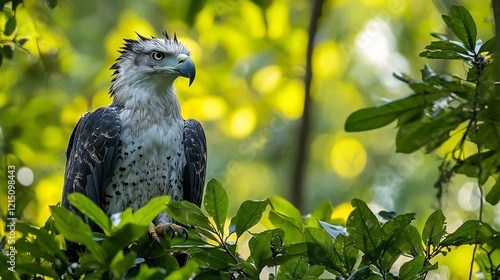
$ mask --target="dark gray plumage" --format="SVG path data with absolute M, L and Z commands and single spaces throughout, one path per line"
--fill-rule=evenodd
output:
M 109 215 L 120 212 L 129 206 L 135 210 L 143 206 L 151 199 L 160 195 L 169 195 L 172 200 L 186 200 L 200 206 L 204 187 L 207 155 L 205 134 L 200 123 L 194 119 L 185 120 L 181 117 L 179 103 L 174 92 L 173 81 L 180 76 L 189 78 L 190 85 L 195 77 L 195 66 L 189 57 L 189 51 L 175 36 L 173 40 L 164 32 L 161 38 L 139 36 L 138 40 L 126 39 L 116 63 L 110 68 L 115 70 L 110 93 L 113 98 L 112 104 L 83 115 L 72 133 L 66 153 L 67 159 L 62 204 L 73 212 L 82 216 L 68 201 L 67 196 L 72 193 L 77 192 L 84 194 L 96 203 Z M 156 226 L 173 222 L 171 217 L 164 211 L 153 220 Z M 75 245 L 70 243 L 68 250 L 70 254 L 76 250 Z M 89 219 L 84 216 L 86 222 L 96 229 Z

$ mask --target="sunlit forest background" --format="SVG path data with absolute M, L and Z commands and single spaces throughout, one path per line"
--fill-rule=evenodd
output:
M 117 57 L 124 38 L 137 38 L 136 32 L 145 36 L 158 36 L 163 28 L 189 46 L 198 74 L 192 86 L 182 78 L 175 82 L 184 118 L 197 118 L 204 126 L 208 141 L 208 164 L 207 179 L 216 178 L 227 188 L 232 213 L 245 199 L 261 199 L 275 194 L 291 199 L 292 174 L 296 157 L 299 121 L 303 111 L 305 57 L 312 0 L 254 0 L 96 1 L 59 0 L 56 9 L 49 9 L 43 0 L 29 0 L 17 9 L 17 38 L 27 39 L 23 49 L 17 48 L 12 59 L 3 59 L 0 69 L 0 141 L 3 177 L 6 170 L 5 164 L 15 165 L 20 184 L 17 190 L 18 210 L 27 205 L 21 217 L 37 225 L 42 225 L 50 214 L 48 206 L 60 203 L 65 163 L 64 151 L 74 126 L 83 113 L 111 103 L 108 93 L 112 73 L 109 69 Z M 417 56 L 431 40 L 430 32 L 447 33 L 441 16 L 451 4 L 464 5 L 476 20 L 479 38 L 488 39 L 493 36 L 490 3 L 484 0 L 440 1 L 374 0 L 328 0 L 325 4 L 316 40 L 313 58 L 312 121 L 302 212 L 308 213 L 324 200 L 332 200 L 337 218 L 345 219 L 351 210 L 350 199 L 360 198 L 368 202 L 372 209 L 417 213 L 417 227 L 421 228 L 425 219 L 438 205 L 434 187 L 440 162 L 438 156 L 420 152 L 410 155 L 395 153 L 394 124 L 384 129 L 361 133 L 345 133 L 342 127 L 348 115 L 358 109 L 379 104 L 388 99 L 397 99 L 410 93 L 407 86 L 392 77 L 393 71 L 419 77 L 421 68 L 427 63 L 437 70 L 464 76 L 465 66 L 458 62 L 448 63 L 426 60 Z M 464 177 L 455 177 L 443 197 L 443 208 L 451 232 L 465 219 L 476 217 L 479 201 L 476 185 Z M 470 249 L 455 250 L 430 279 L 458 279 L 467 274 L 471 258 Z M 485 219 L 499 230 L 500 208 L 486 205 Z M 2 212 L 5 212 L 6 184 L 2 183 L 0 196 Z M 0 26 L 4 26 L 7 16 L 0 14 Z

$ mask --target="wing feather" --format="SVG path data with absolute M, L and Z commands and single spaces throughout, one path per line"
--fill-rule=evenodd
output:
M 93 227 L 93 224 L 68 202 L 68 195 L 76 192 L 84 194 L 100 206 L 102 201 L 105 188 L 110 182 L 115 170 L 118 159 L 118 149 L 121 125 L 118 109 L 115 107 L 101 107 L 92 112 L 84 114 L 77 124 L 71 136 L 66 153 L 66 167 L 63 191 L 62 205 L 77 214 L 83 217 L 87 223 Z
M 184 124 L 184 148 L 186 160 L 186 164 L 184 168 L 183 179 L 183 185 L 184 197 L 183 199 L 191 202 L 201 207 L 201 203 L 204 189 L 206 170 L 207 154 L 206 139 L 204 131 L 200 123 L 193 119 L 187 119 Z

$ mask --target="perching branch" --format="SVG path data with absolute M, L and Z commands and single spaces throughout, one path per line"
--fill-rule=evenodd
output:
M 318 23 L 321 16 L 324 0 L 315 0 L 313 4 L 308 32 L 309 36 L 307 44 L 306 59 L 306 71 L 304 81 L 305 85 L 303 113 L 298 133 L 298 148 L 292 180 L 292 189 L 291 202 L 300 210 L 302 210 L 303 204 L 303 193 L 304 179 L 307 167 L 309 147 L 309 136 L 311 129 L 311 122 L 312 102 L 310 93 L 313 74 L 312 73 L 312 57 L 314 46 L 314 41 L 318 27 Z

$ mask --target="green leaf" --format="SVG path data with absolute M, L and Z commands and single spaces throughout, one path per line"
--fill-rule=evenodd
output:
M 114 279 L 118 279 L 123 278 L 126 273 L 134 264 L 136 257 L 137 256 L 135 252 L 131 252 L 125 255 L 124 254 L 120 249 L 111 262 L 109 266 L 109 271 L 111 275 Z
M 5 58 L 10 59 L 12 59 L 13 55 L 13 51 L 12 47 L 8 45 L 4 45 L 1 50 L 1 52 Z
M 135 276 L 135 279 L 141 279 L 150 280 L 159 279 L 163 279 L 166 277 L 166 273 L 164 269 L 156 267 L 151 267 L 151 268 L 146 265 L 141 265 L 139 269 L 139 274 Z M 182 278 L 176 278 L 179 279 L 184 279 Z M 186 265 L 188 265 L 189 261 L 188 262 Z
M 391 244 L 397 243 L 396 239 L 399 239 L 402 234 L 405 230 L 408 225 L 415 219 L 415 213 L 408 213 L 406 214 L 399 215 L 391 219 L 382 225 L 382 237 L 385 242 Z
M 294 223 L 297 228 L 301 229 L 302 227 L 302 217 L 299 210 L 291 203 L 285 199 L 281 197 L 277 196 L 272 196 L 269 201 L 271 208 L 278 213 L 285 215 L 288 217 L 290 217 L 292 222 Z
M 399 276 L 401 280 L 411 280 L 418 279 L 417 276 L 422 272 L 424 264 L 424 260 L 425 260 L 424 256 L 418 256 L 407 262 L 402 265 L 399 272 Z
M 16 264 L 15 268 L 18 273 L 28 275 L 34 276 L 35 275 L 41 275 L 50 277 L 56 279 L 60 279 L 59 275 L 51 268 L 47 266 L 37 263 L 32 262 L 34 263 L 24 263 Z M 16 278 L 11 278 L 14 279 L 18 279 Z M 26 277 L 21 278 L 22 279 Z
M 419 54 L 419 57 L 424 57 L 430 59 L 443 59 L 456 60 L 463 59 L 467 60 L 471 58 L 470 57 L 462 54 L 460 53 L 453 52 L 440 50 L 425 50 Z
M 500 139 L 500 124 L 496 122 L 487 121 L 477 126 L 477 130 L 473 129 L 469 132 L 468 136 L 470 140 L 480 146 L 480 148 L 486 147 L 491 150 L 497 150 L 500 146 L 500 142 L 497 140 Z
M 487 152 L 477 153 L 472 155 L 466 158 L 461 164 L 456 171 L 456 173 L 461 174 L 471 177 L 477 178 L 481 173 L 480 183 L 484 184 L 489 176 L 489 172 L 496 169 L 498 165 L 498 156 L 496 151 L 485 151 Z
M 204 207 L 208 214 L 212 216 L 216 225 L 218 230 L 224 235 L 224 227 L 226 219 L 228 209 L 229 201 L 226 192 L 219 181 L 213 179 L 208 182 L 206 188 L 204 200 Z
M 189 259 L 185 265 L 179 269 L 177 269 L 170 274 L 165 280 L 189 279 L 191 279 L 199 270 L 200 269 L 196 261 Z M 138 278 L 136 279 L 140 279 L 142 278 Z M 154 278 L 157 279 L 159 278 Z
M 201 210 L 201 209 L 192 203 L 187 201 L 171 201 L 167 206 L 166 210 L 169 215 L 175 220 L 182 224 L 187 225 L 192 225 L 196 227 L 200 227 L 210 231 L 214 231 L 214 229 L 210 222 L 208 218 Z
M 288 245 L 284 245 L 277 255 L 270 259 L 267 265 L 270 267 L 280 265 L 285 263 L 293 259 L 300 257 L 307 257 L 307 246 L 305 242 L 298 242 L 300 243 L 296 243 Z
M 494 53 L 495 47 L 495 37 L 493 37 L 486 41 L 481 47 L 478 53 L 481 53 L 486 52 L 490 54 Z
M 442 88 L 442 92 L 443 91 L 447 92 L 447 94 L 441 98 L 448 98 L 449 93 L 453 93 L 462 98 L 469 100 L 474 98 L 476 88 L 468 83 L 464 82 L 459 78 L 446 75 L 439 75 L 437 82 L 438 86 Z
M 4 30 L 4 34 L 5 36 L 9 36 L 12 35 L 16 28 L 17 24 L 16 20 L 15 15 L 11 15 L 5 24 Z
M 306 223 L 307 226 L 319 226 L 318 221 L 319 220 L 326 221 L 330 221 L 333 210 L 333 207 L 330 201 L 331 200 L 326 200 L 314 209 Z
M 345 270 L 346 274 L 350 274 L 354 268 L 356 264 L 359 254 L 359 250 L 355 248 L 351 237 L 347 236 L 340 235 L 334 240 L 334 245 L 335 251 L 339 257 L 342 264 L 342 266 Z
M 266 265 L 273 255 L 272 246 L 272 242 L 276 235 L 281 241 L 286 233 L 281 229 L 274 229 L 272 230 L 268 230 L 255 235 L 249 240 L 249 244 L 250 254 L 252 256 L 256 268 L 259 273 Z
M 496 249 L 498 250 L 487 251 L 481 250 L 480 249 L 478 254 L 475 259 L 475 260 L 478 265 L 480 269 L 480 271 L 485 272 L 495 271 L 498 268 L 496 267 L 500 262 L 500 250 Z M 490 275 L 492 276 L 497 276 L 498 278 L 498 272 L 496 271 L 497 275 Z M 496 279 L 493 277 L 491 278 L 488 279 Z
M 441 16 L 450 29 L 465 45 L 470 51 L 474 51 L 477 34 L 477 30 L 476 25 L 473 19 L 468 10 L 461 6 L 455 6 L 455 5 L 451 7 L 449 16 L 445 15 Z
M 198 279 L 209 280 L 232 280 L 232 278 L 230 278 L 229 272 L 220 270 L 208 269 L 204 269 L 204 271 L 196 275 L 197 280 Z
M 243 202 L 237 212 L 235 216 L 231 219 L 230 234 L 236 232 L 238 238 L 245 232 L 259 222 L 262 217 L 262 214 L 265 210 L 269 202 L 266 198 L 265 200 L 248 200 Z
M 41 228 L 36 228 L 29 225 L 25 223 L 17 221 L 16 226 L 16 230 L 26 237 L 30 234 L 37 237 L 29 243 L 31 247 L 37 247 L 37 249 L 50 254 L 56 257 L 65 262 L 67 262 L 65 253 L 63 253 L 59 247 L 60 244 L 56 237 L 55 228 L 49 233 L 49 230 L 45 226 Z M 50 217 L 46 222 L 53 221 L 53 217 Z M 16 249 L 20 250 L 19 249 L 18 243 L 16 243 Z M 31 255 L 34 252 L 29 250 L 26 252 L 30 252 Z M 43 257 L 47 260 L 47 257 Z
M 77 216 L 71 213 L 68 209 L 60 207 L 54 206 L 50 206 L 51 212 L 54 218 L 54 223 L 59 232 L 68 240 L 75 243 L 79 243 L 84 244 L 100 263 L 103 264 L 106 257 L 106 253 L 101 246 L 100 246 L 93 240 L 92 236 L 92 232 L 89 226 L 85 223 Z
M 16 248 L 18 254 L 29 253 L 30 256 L 34 258 L 42 258 L 47 261 L 50 262 L 54 262 L 56 261 L 56 257 L 52 254 L 52 252 L 44 250 L 37 245 L 36 240 L 32 242 L 30 242 L 26 239 L 22 238 L 15 241 L 15 250 Z
M 451 134 L 452 133 L 448 134 L 445 133 L 435 138 L 429 143 L 425 146 L 424 152 L 428 154 L 432 153 L 447 141 L 451 138 Z
M 247 279 L 259 279 L 259 272 L 254 266 L 251 262 L 251 259 L 253 258 L 248 258 L 246 261 L 238 263 L 238 264 L 233 266 L 233 269 L 238 270 L 243 273 L 246 278 L 244 277 L 242 278 Z
M 103 211 L 100 207 L 96 205 L 93 201 L 86 196 L 80 193 L 73 193 L 68 196 L 68 198 L 71 204 L 78 209 L 81 213 L 85 215 L 101 228 L 106 235 L 111 235 L 111 222 L 107 215 Z
M 471 58 L 475 55 L 474 54 L 471 50 L 470 52 L 463 43 L 455 41 L 434 41 L 425 47 L 425 49 L 431 52 L 435 52 L 448 53 L 461 56 L 461 57 L 465 59 Z
M 365 280 L 378 279 L 382 279 L 382 277 L 376 277 L 372 271 L 369 266 L 365 266 L 356 270 L 348 279 L 349 280 Z
M 443 96 L 442 89 L 441 89 L 433 85 L 432 83 L 418 80 L 413 80 L 415 81 L 412 81 L 408 84 L 411 89 L 416 93 L 422 94 L 422 96 L 427 96 L 431 93 L 436 94 L 436 92 L 439 96 Z M 435 100 L 442 99 L 440 98 L 436 98 L 438 99 L 433 99 L 429 104 L 429 102 L 424 105 L 429 105 L 435 102 Z M 435 79 L 431 79 L 432 82 Z
M 497 233 L 489 224 L 475 220 L 467 220 L 454 232 L 450 234 L 440 242 L 442 246 L 456 246 L 476 244 L 483 244 L 487 242 Z
M 313 265 L 309 265 L 301 259 L 294 259 L 280 266 L 276 279 L 317 279 L 323 274 L 324 270 L 324 266 Z
M 383 257 L 381 263 L 381 267 L 384 273 L 389 271 L 394 263 L 399 257 L 403 252 L 400 248 L 407 236 L 405 236 L 406 228 L 411 222 L 414 218 L 416 214 L 410 213 L 397 216 L 385 223 L 382 227 L 382 237 L 383 241 L 382 246 L 384 248 L 383 252 Z
M 355 208 L 350 214 L 347 220 L 347 229 L 353 239 L 355 246 L 367 256 L 370 260 L 375 261 L 379 258 L 380 252 L 380 246 L 382 242 L 382 229 L 380 224 L 376 217 L 364 202 L 358 199 L 353 199 L 351 203 Z
M 169 196 L 159 196 L 161 197 L 156 197 L 152 199 L 143 207 L 139 209 L 133 213 L 133 223 L 137 225 L 145 226 L 149 226 L 150 223 L 159 213 L 167 208 L 167 204 L 170 200 Z
M 447 36 L 444 34 L 433 32 L 432 32 L 429 34 L 433 37 L 443 41 L 447 41 L 449 40 Z
M 401 126 L 398 131 L 396 138 L 396 151 L 400 153 L 412 153 L 425 146 L 431 144 L 435 141 L 439 141 L 443 135 L 447 135 L 461 123 L 466 119 L 459 112 L 455 111 L 450 111 L 445 114 L 441 114 L 437 118 L 430 120 L 419 120 L 415 122 Z
M 151 240 L 149 236 L 147 236 L 148 240 L 147 244 L 145 244 L 146 248 L 138 253 L 142 254 L 149 259 L 147 261 L 142 258 L 137 258 L 135 262 L 136 265 L 144 266 L 141 264 L 147 265 L 161 268 L 165 270 L 169 273 L 173 271 L 178 270 L 180 267 L 177 260 L 173 254 L 168 254 L 165 249 L 157 247 L 153 250 L 157 249 L 156 252 L 152 252 L 151 248 L 155 246 L 151 246 Z M 136 278 L 139 279 L 141 278 Z
M 197 261 L 198 265 L 201 267 L 207 267 L 218 270 L 222 270 L 232 266 L 232 265 L 236 264 L 235 260 L 224 250 L 220 248 L 193 248 L 188 251 L 190 257 Z
M 303 241 L 303 226 L 302 217 L 299 211 L 295 206 L 285 199 L 281 197 L 275 196 L 270 197 L 270 205 L 272 209 L 269 213 L 269 219 L 274 226 L 284 229 L 286 233 L 285 238 L 285 244 L 289 244 Z
M 78 267 L 75 274 L 78 275 L 83 275 L 89 271 L 90 270 L 94 270 L 97 268 L 102 268 L 103 264 L 99 262 L 94 254 L 82 254 L 80 258 Z M 97 275 L 97 278 L 102 278 L 102 275 L 104 271 L 102 269 L 98 269 L 96 272 L 101 274 L 95 274 L 93 275 Z
M 366 108 L 356 111 L 349 116 L 346 121 L 344 128 L 346 132 L 357 132 L 370 130 L 378 128 L 385 126 L 389 124 L 395 120 L 405 111 L 409 109 L 403 107 L 399 104 L 394 101 L 384 105 L 377 107 Z
M 425 224 L 424 228 L 422 232 L 422 240 L 428 249 L 431 245 L 435 248 L 439 247 L 442 238 L 446 232 L 446 219 L 441 210 L 437 210 L 431 214 L 428 218 Z
M 313 266 L 309 266 L 309 268 L 306 272 L 304 276 L 304 279 L 318 279 L 324 272 L 325 268 L 323 266 L 315 265 L 311 265 Z
M 442 93 L 434 94 L 416 94 L 418 93 L 375 107 L 367 108 L 359 110 L 351 114 L 347 119 L 345 125 L 345 130 L 348 132 L 356 132 L 369 130 L 379 128 L 389 124 L 404 113 L 413 109 L 422 108 L 430 104 L 435 100 L 441 97 Z
M 294 259 L 280 266 L 276 279 L 304 279 L 306 273 L 308 269 L 308 264 L 305 262 L 299 259 Z
M 491 189 L 485 197 L 486 201 L 492 205 L 496 205 L 500 200 L 500 179 L 497 178 L 495 183 L 492 187 Z
M 269 221 L 276 227 L 285 230 L 286 233 L 284 241 L 285 241 L 285 244 L 291 244 L 303 241 L 303 234 L 302 225 L 298 227 L 295 219 L 284 214 L 282 214 L 274 210 L 270 210 L 268 217 Z
M 342 272 L 343 270 L 339 257 L 335 254 L 333 249 L 334 247 L 332 240 L 325 232 L 320 229 L 312 227 L 307 227 L 304 232 L 307 248 L 309 263 L 313 265 L 322 265 L 326 267 L 335 271 Z
M 131 223 L 124 223 L 122 222 L 116 231 L 115 230 L 111 236 L 103 240 L 101 247 L 107 252 L 108 256 L 107 261 L 110 261 L 117 253 L 130 245 L 139 239 L 143 236 L 147 234 L 148 230 L 148 225 L 142 225 Z

